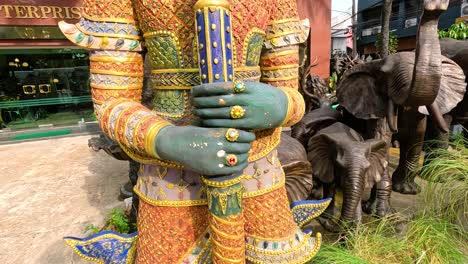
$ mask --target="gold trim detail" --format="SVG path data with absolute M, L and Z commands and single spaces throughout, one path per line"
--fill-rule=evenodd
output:
M 135 185 L 134 189 L 135 193 L 143 200 L 146 202 L 156 206 L 173 206 L 180 207 L 185 206 L 189 206 L 208 205 L 208 199 L 192 200 L 176 201 L 160 200 L 156 200 L 149 198 L 139 191 Z M 282 177 L 282 182 L 276 185 L 271 186 L 267 188 L 255 191 L 249 192 L 244 191 L 242 195 L 242 199 L 247 198 L 251 198 L 265 194 L 271 192 L 284 186 L 285 184 L 285 177 Z M 245 175 L 238 177 L 244 179 Z M 216 185 L 212 187 L 217 187 Z
M 213 77 L 213 66 L 211 62 L 212 62 L 212 56 L 211 52 L 212 50 L 210 46 L 211 44 L 211 36 L 209 30 L 209 13 L 208 8 L 204 8 L 203 12 L 204 12 L 205 33 L 206 55 L 207 64 L 208 72 L 208 83 L 210 83 L 214 82 Z M 207 6 L 212 5 L 216 5 L 218 1 L 224 1 L 222 0 L 200 0 L 195 4 L 194 9 L 197 9 L 197 5 L 205 5 Z
M 211 249 L 211 245 L 212 241 L 211 238 L 209 238 L 206 243 L 202 249 L 202 250 L 193 263 L 198 263 L 200 262 L 200 258 L 202 258 L 205 253 L 209 250 Z M 212 251 L 208 252 L 208 256 L 204 259 L 207 260 L 207 261 L 211 259 L 211 252 Z M 205 261 L 203 264 L 206 263 Z
M 227 70 L 227 62 L 226 47 L 226 43 L 225 38 L 226 40 L 225 33 L 225 18 L 224 14 L 225 12 L 221 7 L 219 11 L 220 15 L 220 29 L 221 37 L 222 53 L 223 59 L 222 57 L 223 63 L 223 78 L 225 82 L 229 82 L 229 78 Z M 235 55 L 231 53 L 231 58 Z M 229 2 L 226 3 L 229 5 Z M 217 64 L 216 61 L 215 64 Z M 232 36 L 231 39 L 232 41 Z
M 120 57 L 102 56 L 98 56 L 94 55 L 96 56 L 90 56 L 89 59 L 90 61 L 97 62 L 116 62 L 120 63 L 133 62 L 139 62 L 143 63 L 143 60 L 141 56 L 129 57 Z
M 291 22 L 300 22 L 300 18 L 298 17 L 294 17 L 296 18 L 290 18 L 277 20 L 269 21 L 268 25 L 281 24 Z
M 146 156 L 144 156 L 129 148 L 121 144 L 119 144 L 122 149 L 128 156 L 134 160 L 144 164 L 155 165 L 159 165 L 164 167 L 181 169 L 185 167 L 184 166 L 174 162 L 161 160 L 154 158 Z
M 156 200 L 149 198 L 142 193 L 138 190 L 137 186 L 136 185 L 133 189 L 134 191 L 139 197 L 141 199 L 145 202 L 152 205 L 156 206 L 171 207 L 181 207 L 194 206 L 207 205 L 207 200 L 186 200 L 180 201 L 160 200 Z
M 292 247 L 286 250 L 280 250 L 276 251 L 261 249 L 249 244 L 246 244 L 246 248 L 251 251 L 266 255 L 275 256 L 281 255 L 289 253 L 292 253 L 298 250 L 303 247 L 303 246 L 309 242 L 310 235 L 306 234 L 305 234 L 302 241 L 294 247 Z
M 298 75 L 286 77 L 274 78 L 263 78 L 262 76 L 261 81 L 270 82 L 285 81 L 290 80 L 294 80 L 299 78 L 299 76 Z
M 206 251 L 208 247 L 207 247 L 210 243 L 210 238 L 206 239 L 206 241 L 204 245 L 202 244 L 205 239 L 205 236 L 208 232 L 209 228 L 207 228 L 200 236 L 197 240 L 187 252 L 181 257 L 177 263 L 183 263 L 184 260 L 186 260 L 196 247 L 202 248 L 194 263 L 199 263 L 199 259 Z
M 86 18 L 88 20 L 95 22 L 110 22 L 125 23 L 129 23 L 135 25 L 135 20 L 131 19 L 119 18 L 98 18 L 90 16 L 84 13 L 82 13 L 82 17 Z
M 268 67 L 261 67 L 261 70 L 264 71 L 271 71 L 283 69 L 297 69 L 299 68 L 299 64 L 291 64 L 289 65 L 283 65 Z
M 145 151 L 159 159 L 160 159 L 160 157 L 157 152 L 156 149 L 155 142 L 156 144 L 156 138 L 161 129 L 162 129 L 168 126 L 171 126 L 172 124 L 166 121 L 161 120 L 160 122 L 153 124 L 148 133 L 145 137 Z
M 111 70 L 106 70 L 92 69 L 91 68 L 90 73 L 98 74 L 113 75 L 119 76 L 138 77 L 143 77 L 144 75 L 144 73 L 140 72 L 142 73 L 134 72 L 136 73 L 130 72 L 122 72 Z
M 257 138 L 256 140 L 252 142 L 252 148 L 249 152 L 249 155 L 248 162 L 252 162 L 264 157 L 270 153 L 272 151 L 279 145 L 281 138 L 281 128 L 275 128 L 270 135 L 264 138 L 259 138 L 257 133 L 262 133 L 263 130 L 261 130 L 253 131 L 257 134 Z M 267 147 L 263 147 L 264 144 L 267 144 Z M 272 129 L 268 129 L 264 131 L 268 131 Z
M 202 180 L 204 184 L 209 186 L 212 187 L 221 188 L 225 188 L 236 184 L 239 183 L 244 179 L 245 175 L 242 175 L 238 177 L 230 180 L 223 181 L 217 182 L 219 181 L 214 181 L 204 178 L 206 177 L 201 177 Z
M 143 85 L 143 84 L 128 85 L 122 86 L 106 86 L 91 84 L 91 88 L 95 89 L 110 90 L 132 90 L 141 89 Z
M 248 45 L 248 44 L 250 40 L 255 34 L 259 34 L 263 36 L 264 39 L 266 35 L 266 32 L 263 30 L 255 27 L 251 29 L 247 35 L 244 40 L 243 47 L 242 65 L 245 65 L 247 61 Z
M 277 87 L 281 90 L 287 95 L 288 99 L 288 111 L 285 119 L 281 125 L 284 126 L 290 126 L 295 124 L 301 120 L 304 115 L 305 111 L 305 103 L 303 97 L 299 92 L 299 91 L 293 88 L 287 87 Z
M 192 86 L 158 86 L 154 85 L 156 86 L 152 86 L 153 89 L 160 90 L 190 90 L 194 87 Z
M 152 89 L 169 90 L 190 90 L 194 86 L 201 84 L 200 78 L 200 74 L 198 69 L 191 68 L 189 69 L 163 69 L 153 70 L 151 78 L 152 84 Z M 260 66 L 255 66 L 251 67 L 247 66 L 245 67 L 234 68 L 234 76 L 236 80 L 251 81 L 259 81 L 261 77 L 262 72 Z
M 296 55 L 298 54 L 298 50 L 296 49 L 289 49 L 287 50 L 281 51 L 269 53 L 265 55 L 261 56 L 261 60 L 270 59 L 276 58 L 288 55 Z
M 269 40 L 271 40 L 282 36 L 286 36 L 291 35 L 303 33 L 303 31 L 301 30 L 296 30 L 292 31 L 288 31 L 279 33 L 278 34 L 268 35 L 266 39 Z
M 229 10 L 230 8 L 230 4 L 228 1 L 222 0 L 200 0 L 196 2 L 193 8 L 196 11 L 205 7 L 217 7 L 219 6 Z M 208 27 L 208 24 L 207 25 Z
M 152 70 L 151 73 L 153 74 L 157 74 L 174 73 L 199 73 L 199 69 L 197 68 L 179 68 L 175 69 L 162 69 Z
M 284 90 L 280 88 L 280 90 L 282 90 L 286 96 L 287 98 L 287 112 L 285 117 L 283 121 L 280 126 L 282 126 L 282 127 L 286 125 L 291 117 L 293 113 L 294 107 L 294 102 L 289 93 Z
M 259 66 L 243 66 L 239 67 L 235 67 L 234 70 L 235 73 L 240 72 L 256 71 L 260 71 L 261 69 L 261 67 Z
M 229 259 L 222 256 L 217 252 L 214 252 L 214 254 L 215 254 L 217 258 L 221 259 L 221 260 L 226 262 L 224 263 L 241 263 L 246 261 L 242 259 L 239 260 Z
M 313 207 L 311 208 L 323 207 L 323 209 L 316 212 L 305 219 L 299 224 L 300 229 L 301 228 L 308 224 L 308 223 L 322 214 L 326 209 L 328 205 L 329 203 L 330 205 L 330 201 L 328 201 L 327 203 L 326 201 L 327 206 L 323 206 L 323 203 L 319 204 L 308 204 L 298 205 L 293 208 L 304 208 Z
M 138 239 L 138 236 L 137 236 L 130 238 L 126 238 L 117 236 L 113 234 L 104 234 L 106 235 L 99 236 L 88 241 L 85 242 L 90 243 L 92 243 L 99 240 L 107 238 L 112 238 L 117 239 L 121 241 L 128 242 L 132 242 L 132 245 L 128 253 L 129 257 L 130 256 L 126 263 L 133 263 L 134 261 L 135 254 L 136 248 L 136 243 Z M 97 258 L 90 257 L 83 255 L 75 246 L 81 241 L 76 241 L 68 239 L 64 239 L 64 242 L 80 257 L 88 261 L 92 261 L 100 264 L 104 264 L 106 263 L 102 260 Z
M 307 262 L 313 258 L 316 255 L 320 248 L 322 243 L 321 234 L 317 233 L 315 238 L 315 242 L 314 247 L 310 252 L 310 253 L 303 257 L 299 260 L 292 262 L 288 260 L 288 262 L 281 262 L 277 264 L 302 264 Z M 256 248 L 251 251 L 261 254 L 271 256 L 278 256 L 284 254 L 285 251 L 277 251 L 279 252 L 270 251 Z M 255 264 L 267 264 L 267 263 L 260 260 L 254 259 L 246 255 L 246 259 Z M 307 234 L 304 236 L 304 240 L 308 242 L 309 241 L 307 238 L 311 239 L 311 236 Z M 246 246 L 252 246 L 247 244 Z M 300 251 L 300 248 L 296 249 Z

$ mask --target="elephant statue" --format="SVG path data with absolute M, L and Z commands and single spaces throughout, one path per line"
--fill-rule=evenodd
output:
M 372 187 L 380 181 L 386 167 L 387 167 L 386 152 L 387 150 L 385 141 L 380 139 L 372 139 L 364 140 L 362 136 L 354 130 L 342 123 L 337 122 L 317 132 L 308 142 L 308 158 L 313 166 L 314 172 L 314 177 L 322 184 L 324 197 L 334 197 L 335 193 L 335 187 L 341 187 L 343 194 L 343 201 L 340 220 L 341 223 L 356 222 L 361 222 L 361 200 L 364 189 Z M 326 210 L 325 218 L 320 219 L 322 224 L 328 231 L 338 231 L 339 227 L 331 220 L 335 218 L 334 198 Z
M 297 140 L 288 135 L 286 132 L 282 132 L 280 145 L 278 147 L 278 158 L 286 175 L 285 179 L 286 183 L 287 195 L 290 203 L 305 200 L 309 197 L 313 187 L 312 168 L 310 163 L 307 158 L 307 154 L 303 145 Z
M 455 63 L 441 54 L 440 46 L 437 31 L 437 27 L 440 14 L 448 8 L 449 0 L 425 0 L 417 35 L 416 52 L 403 52 L 392 54 L 385 58 L 360 64 L 345 72 L 337 87 L 337 96 L 339 104 L 344 108 L 344 123 L 353 128 L 366 139 L 377 139 L 386 141 L 386 149 L 390 146 L 392 134 L 397 132 L 398 120 L 398 107 L 410 111 L 417 112 L 419 106 L 425 106 L 442 131 L 448 130 L 441 113 L 440 104 L 435 102 L 436 98 L 439 94 L 459 94 L 458 91 L 465 88 L 462 69 Z M 374 211 L 378 216 L 383 216 L 391 212 L 390 203 L 390 195 L 392 191 L 392 180 L 386 167 L 379 182 L 373 187 L 370 198 L 363 207 L 367 213 Z M 458 99 L 445 96 L 450 105 L 456 105 Z
M 394 191 L 405 194 L 415 194 L 419 192 L 420 188 L 414 181 L 420 170 L 418 163 L 422 152 L 424 139 L 429 141 L 432 148 L 448 148 L 449 133 L 438 128 L 433 117 L 425 118 L 428 113 L 424 106 L 420 106 L 418 110 L 410 109 L 404 110 L 400 112 L 398 125 L 399 133 L 395 135 L 395 139 L 399 141 L 400 145 L 400 159 L 398 167 L 392 177 Z M 463 71 L 450 72 L 444 73 L 442 78 L 449 76 L 453 83 L 450 83 L 450 87 L 444 87 L 442 85 L 434 102 L 439 106 L 440 112 L 443 116 L 443 120 L 448 127 L 453 120 L 465 125 L 468 129 L 468 97 L 466 93 L 467 84 L 463 82 L 468 74 L 468 41 L 464 41 L 451 39 L 440 39 L 441 54 L 447 58 L 451 59 L 450 63 L 454 63 L 460 67 Z M 442 81 L 441 85 L 446 84 Z

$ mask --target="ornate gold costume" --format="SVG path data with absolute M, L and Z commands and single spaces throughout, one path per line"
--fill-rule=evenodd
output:
M 294 222 L 288 203 L 284 182 L 284 175 L 275 150 L 280 140 L 281 127 L 256 131 L 256 139 L 249 154 L 249 166 L 244 171 L 241 182 L 244 189 L 243 202 L 246 239 L 245 249 L 236 245 L 226 248 L 226 255 L 212 256 L 211 244 L 223 239 L 230 240 L 224 235 L 222 220 L 212 219 L 213 231 L 208 228 L 208 203 L 213 194 L 207 195 L 207 189 L 199 174 L 183 168 L 180 164 L 159 159 L 153 140 L 160 129 L 167 125 L 186 125 L 194 123 L 189 99 L 191 86 L 200 85 L 199 63 L 204 64 L 198 58 L 193 6 L 197 0 L 85 0 L 83 19 L 76 26 L 60 22 L 60 27 L 69 40 L 79 45 L 90 49 L 91 83 L 94 105 L 102 130 L 119 144 L 134 159 L 142 163 L 135 191 L 141 198 L 138 225 L 137 263 L 209 263 L 214 259 L 219 263 L 231 263 L 240 254 L 253 263 L 304 263 L 314 256 L 320 244 L 320 236 L 312 237 L 303 233 Z M 284 90 L 288 98 L 288 114 L 282 125 L 292 125 L 300 120 L 304 112 L 304 102 L 297 90 L 298 82 L 298 44 L 306 39 L 308 27 L 298 19 L 295 0 L 231 0 L 232 30 L 234 58 L 227 63 L 234 65 L 234 80 L 261 81 Z M 148 109 L 140 104 L 143 81 L 143 59 L 141 53 L 143 45 L 147 50 L 151 67 L 151 86 L 153 93 L 153 109 Z

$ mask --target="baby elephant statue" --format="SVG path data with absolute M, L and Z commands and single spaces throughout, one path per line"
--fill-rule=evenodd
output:
M 382 140 L 375 139 L 363 140 L 362 136 L 352 129 L 342 123 L 337 122 L 317 132 L 314 136 L 309 139 L 308 146 L 308 158 L 312 165 L 314 176 L 319 183 L 323 186 L 323 197 L 335 197 L 335 187 L 341 187 L 343 194 L 343 201 L 340 222 L 342 224 L 361 221 L 361 199 L 365 188 L 370 188 L 380 181 L 381 177 L 388 163 L 386 159 L 387 144 Z M 334 232 L 340 231 L 340 226 L 333 220 L 335 217 L 334 198 L 321 219 L 321 224 L 328 230 Z

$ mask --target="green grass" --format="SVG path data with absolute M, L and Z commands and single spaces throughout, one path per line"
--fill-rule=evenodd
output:
M 133 224 L 129 222 L 128 216 L 124 210 L 119 208 L 115 208 L 108 213 L 107 219 L 103 227 L 99 228 L 92 224 L 86 226 L 84 232 L 92 235 L 104 230 L 110 230 L 118 232 L 123 234 L 127 234 L 136 228 Z
M 468 244 L 467 233 L 458 225 L 454 224 L 440 216 L 423 215 L 410 222 L 406 236 L 406 240 L 414 250 L 415 256 L 419 255 L 417 262 L 420 263 L 468 263 L 468 258 L 464 253 L 464 247 Z
M 468 147 L 468 140 L 459 136 L 450 145 L 449 150 L 441 149 L 432 150 L 427 156 L 430 161 L 422 170 L 420 174 L 422 178 L 427 180 L 428 183 L 423 192 L 424 199 L 425 203 L 424 210 L 436 215 L 443 215 L 446 220 L 460 224 L 466 223 L 468 219 Z
M 323 245 L 319 252 L 311 263 L 327 264 L 331 263 L 370 264 L 394 264 L 417 263 L 421 264 L 444 263 L 468 263 L 468 259 L 464 247 L 468 244 L 467 236 L 468 234 L 459 226 L 450 222 L 445 219 L 427 215 L 418 215 L 412 220 L 406 223 L 401 221 L 401 215 L 393 215 L 388 217 L 358 226 L 356 228 L 345 231 L 343 236 L 341 237 L 343 241 Z M 405 225 L 405 230 L 399 232 L 397 228 Z

